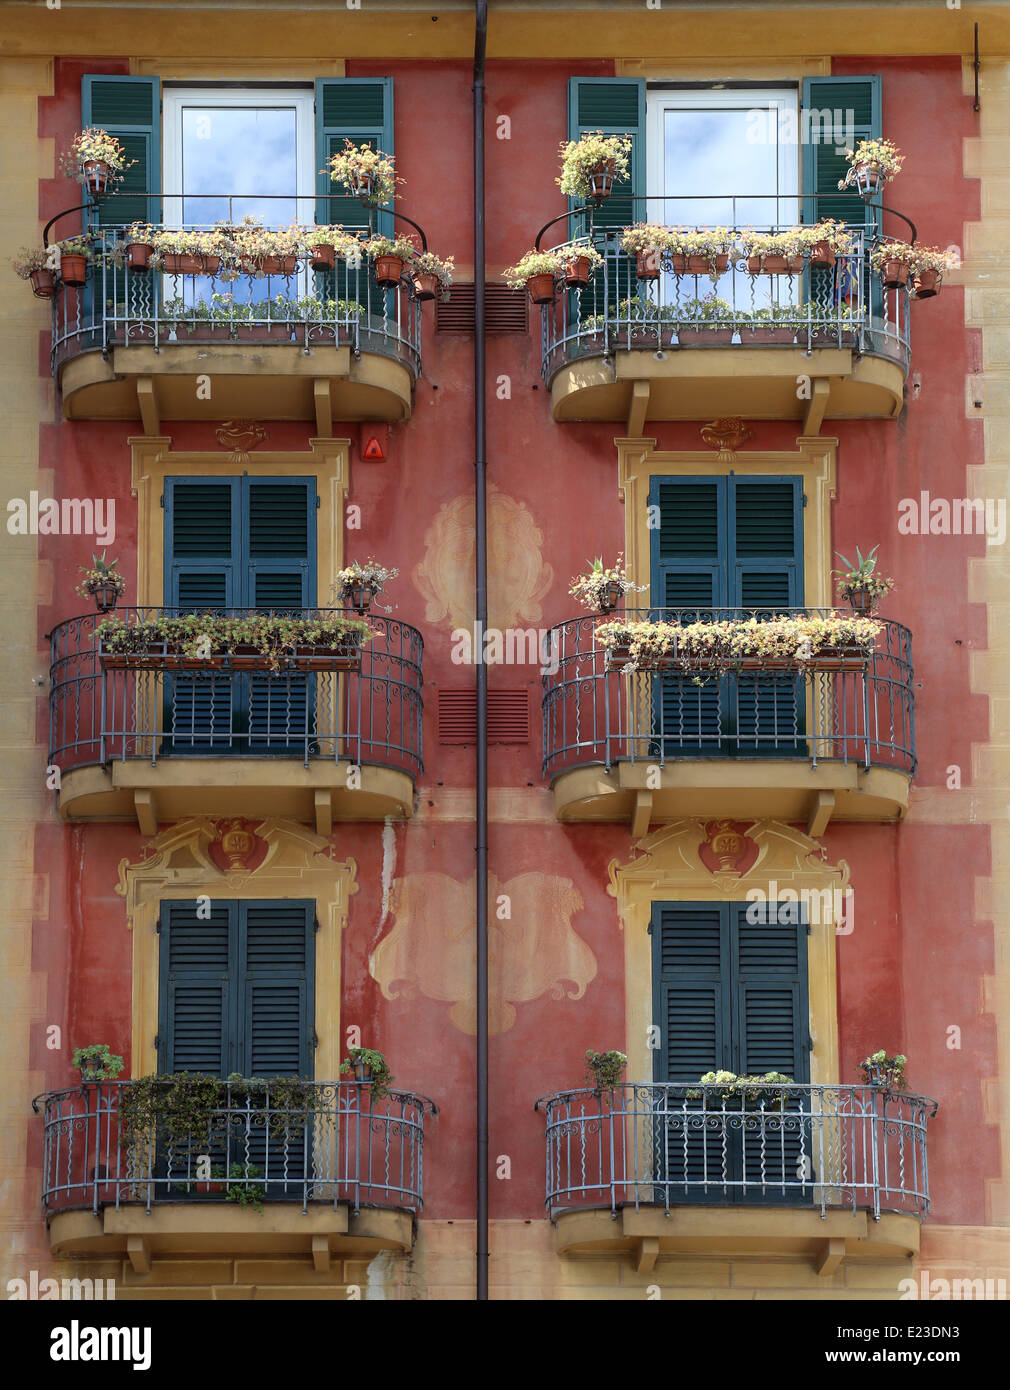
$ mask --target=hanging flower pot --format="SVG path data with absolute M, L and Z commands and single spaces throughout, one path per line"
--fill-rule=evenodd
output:
M 376 591 L 371 585 L 363 583 L 354 583 L 344 587 L 342 591 L 343 602 L 359 612 L 366 612 L 370 609 L 371 603 Z
M 875 596 L 872 590 L 865 588 L 854 588 L 849 591 L 848 596 L 851 608 L 854 613 L 872 613 L 876 607 Z
M 722 274 L 728 269 L 729 257 L 728 252 L 718 252 L 713 256 L 695 253 L 687 256 L 687 273 L 702 274 Z
M 661 265 L 660 253 L 655 249 L 650 249 L 636 254 L 636 275 L 638 279 L 649 281 L 660 279 Z
M 149 269 L 149 261 L 154 248 L 151 244 L 142 242 L 129 242 L 126 247 L 126 259 L 127 267 L 132 270 L 145 271 Z
M 589 256 L 574 253 L 565 259 L 564 266 L 564 274 L 565 284 L 569 287 L 580 287 L 588 285 L 592 268 L 592 260 Z
M 348 172 L 347 186 L 351 195 L 360 199 L 364 202 L 370 202 L 373 198 L 376 184 L 374 172 L 359 170 L 352 170 Z
M 834 266 L 836 262 L 836 254 L 830 242 L 825 240 L 812 246 L 810 250 L 810 265 Z
M 377 256 L 374 263 L 375 267 L 376 280 L 380 287 L 387 288 L 394 288 L 399 285 L 403 272 L 405 262 L 401 257 L 390 255 L 386 256 Z
M 51 299 L 55 293 L 55 276 L 53 271 L 45 268 L 41 268 L 30 271 L 29 278 L 33 293 L 37 297 L 43 299 Z
M 83 287 L 87 280 L 87 258 L 83 255 L 71 253 L 62 253 L 60 264 L 60 277 L 65 285 L 72 287 Z
M 905 262 L 897 260 L 884 261 L 881 270 L 882 288 L 892 290 L 902 288 L 907 286 L 909 274 L 909 267 Z
M 611 194 L 615 176 L 616 160 L 608 160 L 590 173 L 591 196 L 598 206 Z
M 290 276 L 295 273 L 297 258 L 293 253 L 284 255 L 268 255 L 261 258 L 260 267 L 264 275 L 275 275 Z
M 607 583 L 605 587 L 598 591 L 597 601 L 598 611 L 602 614 L 610 613 L 617 607 L 624 595 L 624 587 L 622 583 L 615 580 Z
M 436 299 L 438 291 L 438 277 L 432 273 L 420 273 L 415 275 L 413 280 L 416 298 L 420 301 L 425 302 Z
M 881 192 L 885 182 L 883 174 L 879 167 L 872 165 L 859 165 L 855 167 L 854 178 L 857 190 L 860 196 L 867 200 Z
M 94 197 L 102 197 L 108 192 L 111 182 L 111 167 L 106 161 L 98 160 L 88 160 L 82 164 L 83 183 L 89 194 Z
M 939 293 L 942 282 L 942 273 L 934 269 L 924 269 L 915 274 L 913 282 L 916 299 L 934 297 Z
M 335 247 L 331 244 L 315 244 L 310 249 L 310 258 L 311 266 L 314 271 L 326 271 L 334 268 L 335 262 Z
M 97 611 L 101 613 L 110 612 L 115 608 L 122 586 L 114 580 L 97 582 L 88 586 L 89 591 L 94 599 Z
M 552 272 L 530 276 L 527 280 L 527 286 L 531 299 L 534 304 L 542 305 L 552 303 L 555 297 L 555 278 Z
M 801 272 L 803 268 L 803 259 L 802 255 L 787 256 L 773 253 L 748 258 L 748 270 L 751 270 L 751 262 L 755 260 L 759 261 L 759 271 L 766 274 L 793 274 Z

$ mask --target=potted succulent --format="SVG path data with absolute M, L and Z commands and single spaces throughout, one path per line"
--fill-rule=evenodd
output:
M 660 276 L 664 263 L 670 263 L 672 254 L 673 270 L 686 270 L 687 255 L 673 254 L 671 248 L 678 229 L 670 229 L 658 223 L 635 223 L 623 230 L 620 240 L 621 247 L 627 254 L 636 256 L 636 277 L 642 280 L 657 280 Z
M 568 592 L 586 607 L 603 614 L 613 611 L 628 592 L 644 592 L 644 586 L 636 586 L 627 577 L 623 563 L 623 555 L 619 554 L 613 566 L 609 567 L 604 566 L 602 558 L 598 556 L 592 561 L 590 570 L 573 578 Z
M 563 267 L 562 254 L 555 250 L 545 251 L 530 251 L 513 267 L 507 268 L 504 272 L 505 281 L 512 289 L 518 289 L 525 285 L 534 304 L 550 304 L 555 299 L 555 281 Z
M 934 297 L 941 288 L 943 274 L 955 264 L 952 254 L 940 248 L 908 243 L 890 238 L 875 246 L 871 252 L 871 265 L 879 272 L 884 289 L 897 289 L 908 286 L 911 280 L 916 299 Z
M 857 546 L 856 551 L 857 559 L 855 565 L 839 552 L 835 552 L 847 568 L 834 571 L 839 594 L 848 600 L 854 613 L 873 613 L 878 606 L 879 599 L 893 588 L 893 578 L 876 573 L 878 544 L 864 557 Z
M 126 158 L 126 152 L 119 140 L 103 129 L 96 127 L 86 127 L 73 136 L 69 148 L 62 157 L 61 162 L 64 173 L 80 182 L 92 197 L 98 198 L 106 194 L 114 183 L 121 181 L 126 170 L 137 162 Z
M 339 1070 L 342 1076 L 353 1072 L 355 1082 L 370 1085 L 372 1099 L 377 1100 L 387 1096 L 390 1083 L 394 1080 L 384 1055 L 379 1051 L 350 1045 L 348 1049 L 349 1056 L 341 1062 Z
M 739 1102 L 739 1109 L 784 1111 L 787 1100 L 786 1092 L 780 1088 L 795 1084 L 794 1078 L 774 1070 L 761 1074 L 736 1074 L 726 1070 L 712 1070 L 699 1077 L 699 1084 L 711 1088 L 707 1093 L 692 1089 L 686 1092 L 687 1099 L 701 1099 L 706 1106 L 710 1096 L 724 1107 L 729 1103 Z
M 80 288 L 87 284 L 87 265 L 93 254 L 89 240 L 82 236 L 63 240 L 59 243 L 60 257 L 60 279 L 66 286 Z
M 369 609 L 374 598 L 389 580 L 397 576 L 398 569 L 384 567 L 372 558 L 368 558 L 363 564 L 356 560 L 338 572 L 333 585 L 334 592 L 341 603 L 349 606 L 357 612 L 364 612 Z
M 685 257 L 687 274 L 707 274 L 714 280 L 727 271 L 733 244 L 733 237 L 728 228 L 717 227 L 713 228 L 700 228 L 683 231 L 679 229 L 676 237 L 671 239 L 671 253 Z
M 603 263 L 603 256 L 590 243 L 577 243 L 563 248 L 561 252 L 562 270 L 565 285 L 569 288 L 580 288 L 588 285 L 593 272 Z
M 358 145 L 345 136 L 344 149 L 332 155 L 328 162 L 331 180 L 339 184 L 352 196 L 358 198 L 367 205 L 376 206 L 389 202 L 396 197 L 396 184 L 403 181 L 396 176 L 394 158 L 367 144 Z
M 121 246 L 125 254 L 127 269 L 145 271 L 149 269 L 151 258 L 155 251 L 155 229 L 150 224 L 135 222 L 124 230 Z
M 402 236 L 391 238 L 385 236 L 377 235 L 367 241 L 364 248 L 368 256 L 374 262 L 376 281 L 381 288 L 395 288 L 400 284 L 406 266 L 413 261 L 417 253 L 416 246 L 408 237 Z
M 50 299 L 54 296 L 56 287 L 56 274 L 51 264 L 53 248 L 22 248 L 12 262 L 15 273 L 22 279 L 30 281 L 33 293 L 37 298 Z
M 222 259 L 230 249 L 220 231 L 199 231 L 184 229 L 159 229 L 151 234 L 153 256 L 148 256 L 148 265 L 153 268 L 162 268 L 165 273 L 216 276 L 221 266 Z
M 626 1055 L 617 1050 L 597 1051 L 586 1049 L 586 1078 L 591 1080 L 596 1091 L 612 1090 L 622 1084 L 622 1076 L 628 1060 Z
M 298 254 L 303 244 L 300 230 L 296 224 L 280 229 L 267 229 L 255 217 L 249 214 L 235 230 L 234 243 L 241 272 L 256 278 L 268 275 L 292 276 L 295 272 Z
M 907 1084 L 905 1070 L 908 1058 L 903 1054 L 888 1055 L 884 1049 L 879 1049 L 867 1057 L 859 1064 L 863 1074 L 864 1084 L 882 1089 L 886 1092 L 900 1091 Z
M 593 199 L 598 207 L 611 192 L 615 181 L 625 181 L 629 172 L 629 158 L 632 148 L 631 137 L 617 135 L 605 136 L 599 131 L 584 133 L 578 141 L 560 143 L 562 174 L 555 180 L 562 192 L 572 198 Z
M 108 612 L 114 609 L 119 598 L 126 590 L 126 579 L 116 570 L 117 558 L 107 563 L 104 549 L 101 556 L 92 555 L 92 567 L 79 566 L 84 577 L 74 592 L 83 597 L 89 596 L 94 598 L 98 612 Z
M 710 294 L 702 298 L 696 298 L 686 301 L 677 311 L 677 333 L 680 344 L 684 346 L 703 345 L 726 345 L 732 343 L 735 329 L 732 322 L 727 322 L 734 319 L 734 311 L 730 302 Z
M 740 235 L 741 248 L 746 260 L 748 274 L 797 274 L 804 269 L 804 255 L 803 228 L 794 227 L 770 233 L 763 233 L 750 229 L 744 229 Z
M 776 303 L 753 310 L 745 316 L 738 313 L 736 317 L 743 320 L 740 325 L 741 342 L 746 345 L 792 344 L 796 338 L 797 322 L 804 317 L 804 308 L 792 303 Z
M 236 616 L 196 612 L 155 618 L 106 616 L 94 629 L 99 660 L 104 669 L 147 670 L 211 670 L 224 668 L 268 672 L 354 671 L 360 668 L 362 644 L 372 637 L 366 622 L 340 614 L 323 614 L 314 617 L 286 616 L 265 611 Z
M 830 267 L 836 263 L 837 257 L 851 254 L 855 244 L 853 234 L 833 218 L 825 218 L 811 225 L 798 229 L 800 242 L 807 249 L 810 265 L 815 266 L 819 265 Z
M 119 1076 L 124 1067 L 124 1059 L 116 1054 L 112 1054 L 108 1045 L 103 1043 L 90 1045 L 74 1050 L 72 1064 L 80 1070 L 82 1083 L 91 1083 L 114 1079 Z
M 454 257 L 441 258 L 431 251 L 415 254 L 410 263 L 410 271 L 413 281 L 416 299 L 423 302 L 433 300 L 439 296 L 444 301 L 448 300 L 454 272 Z
M 850 166 L 838 186 L 842 191 L 853 187 L 866 201 L 882 191 L 885 184 L 894 179 L 901 169 L 904 159 L 895 143 L 885 139 L 867 139 L 859 142 L 854 149 L 847 149 L 844 154 Z
M 332 270 L 338 254 L 342 260 L 354 254 L 361 256 L 362 244 L 354 234 L 345 231 L 340 225 L 323 225 L 302 229 L 303 243 L 308 252 L 311 269 L 318 272 Z

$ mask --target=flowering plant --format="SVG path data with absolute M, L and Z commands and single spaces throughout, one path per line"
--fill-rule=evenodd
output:
M 854 234 L 841 223 L 832 218 L 824 218 L 814 223 L 794 229 L 801 247 L 808 249 L 826 242 L 837 255 L 850 254 L 854 248 L 855 242 Z
M 586 1078 L 592 1080 L 598 1089 L 613 1089 L 621 1083 L 621 1075 L 629 1060 L 626 1055 L 617 1050 L 603 1051 L 586 1050 Z
M 839 189 L 847 188 L 857 183 L 857 171 L 864 169 L 873 169 L 887 182 L 892 181 L 900 171 L 905 158 L 894 143 L 886 139 L 866 139 L 859 142 L 854 149 L 847 149 L 844 154 L 850 166 L 842 180 L 838 184 Z
M 606 136 L 599 131 L 584 133 L 578 141 L 562 142 L 559 149 L 563 173 L 555 180 L 563 194 L 576 198 L 588 198 L 593 192 L 592 175 L 612 166 L 615 183 L 625 180 L 629 172 L 629 158 L 632 148 L 631 137 L 618 135 Z
M 117 597 L 122 595 L 127 586 L 125 578 L 116 570 L 117 558 L 106 563 L 106 550 L 100 556 L 92 555 L 92 567 L 78 566 L 83 577 L 74 592 L 83 597 L 91 596 L 97 588 L 114 585 Z
M 696 298 L 686 301 L 679 309 L 676 316 L 679 322 L 690 325 L 715 327 L 735 317 L 733 307 L 729 302 L 714 295 L 710 294 L 702 298 Z
M 127 160 L 125 148 L 118 139 L 103 129 L 95 127 L 86 127 L 73 136 L 68 149 L 61 157 L 61 168 L 64 173 L 82 183 L 87 182 L 84 166 L 90 163 L 100 163 L 107 166 L 114 181 L 120 181 L 126 169 L 130 168 L 137 161 Z
M 58 243 L 60 254 L 82 256 L 89 260 L 93 258 L 93 252 L 90 240 L 82 236 L 64 239 Z
M 655 669 L 669 660 L 693 676 L 696 684 L 703 683 L 695 672 L 701 662 L 706 674 L 717 675 L 737 669 L 743 658 L 762 658 L 772 661 L 785 661 L 799 668 L 815 666 L 818 658 L 832 653 L 838 647 L 856 647 L 868 657 L 882 629 L 882 624 L 871 618 L 849 617 L 834 613 L 827 615 L 776 615 L 764 620 L 756 618 L 694 621 L 683 625 L 671 622 L 613 621 L 596 627 L 596 643 L 606 648 L 628 648 L 626 671 Z
M 864 592 L 875 598 L 892 590 L 894 583 L 893 579 L 876 573 L 878 544 L 864 557 L 857 546 L 856 550 L 857 560 L 855 565 L 839 552 L 835 553 L 846 566 L 845 570 L 837 570 L 832 572 L 838 580 L 838 590 L 841 596 L 848 598 L 854 593 Z
M 226 617 L 219 614 L 194 612 L 175 617 L 163 617 L 130 621 L 108 616 L 94 629 L 102 647 L 107 652 L 157 655 L 171 648 L 194 660 L 227 655 L 238 646 L 252 646 L 263 656 L 265 665 L 272 671 L 280 671 L 286 658 L 294 657 L 297 648 L 304 646 L 335 648 L 362 643 L 372 636 L 366 623 L 334 613 L 305 617 L 280 616 L 269 612 L 255 613 L 240 617 Z
M 454 257 L 441 258 L 431 251 L 426 252 L 415 255 L 411 263 L 411 270 L 414 275 L 434 275 L 441 288 L 446 289 L 451 288 L 454 272 Z
M 375 206 L 391 201 L 396 195 L 396 184 L 404 181 L 396 175 L 394 158 L 367 144 L 357 145 L 345 136 L 344 149 L 332 155 L 328 162 L 331 180 L 340 184 L 352 195 Z
M 363 244 L 356 234 L 346 231 L 341 225 L 328 225 L 324 224 L 300 229 L 302 241 L 305 248 L 311 248 L 317 246 L 332 246 L 339 257 L 346 260 L 362 256 Z
M 708 1071 L 699 1078 L 699 1084 L 718 1088 L 717 1095 L 723 1102 L 737 1098 L 744 1102 L 757 1105 L 770 1101 L 782 1107 L 786 1098 L 783 1092 L 777 1088 L 795 1084 L 794 1078 L 774 1070 L 759 1075 L 735 1074 L 727 1070 Z M 705 1093 L 692 1089 L 686 1093 L 689 1099 L 705 1099 Z
M 874 246 L 870 255 L 871 264 L 875 270 L 881 271 L 888 262 L 896 262 L 908 266 L 910 273 L 917 274 L 924 270 L 934 270 L 941 274 L 956 267 L 956 257 L 950 252 L 937 247 L 931 247 L 894 240 L 885 240 Z
M 11 262 L 16 275 L 23 280 L 28 280 L 33 272 L 52 268 L 49 264 L 51 248 L 22 248 Z
M 243 271 L 259 279 L 264 273 L 264 263 L 268 258 L 297 256 L 304 247 L 301 228 L 293 223 L 287 228 L 275 229 L 265 228 L 258 219 L 250 215 L 235 229 L 231 242 L 232 253 L 238 257 Z
M 337 572 L 332 588 L 341 594 L 352 587 L 363 586 L 370 588 L 375 593 L 380 592 L 386 582 L 398 575 L 398 569 L 383 566 L 370 556 L 364 563 L 355 560 Z
M 604 257 L 593 245 L 587 242 L 576 242 L 559 249 L 563 263 L 569 263 L 579 258 L 588 260 L 591 269 L 595 269 L 603 264 Z
M 568 593 L 579 600 L 586 608 L 606 611 L 613 606 L 609 601 L 612 596 L 612 586 L 616 587 L 622 596 L 632 591 L 643 592 L 646 586 L 636 586 L 627 577 L 623 563 L 623 555 L 619 554 L 612 568 L 604 566 L 602 557 L 596 557 L 591 563 L 590 571 L 573 577 Z
M 622 249 L 631 254 L 637 255 L 651 252 L 664 256 L 680 248 L 673 243 L 682 229 L 669 228 L 660 224 L 644 222 L 634 224 L 624 228 L 621 234 L 620 242 Z
M 505 270 L 504 279 L 511 289 L 521 289 L 531 277 L 542 275 L 556 275 L 561 271 L 563 263 L 561 253 L 555 250 L 527 252 L 516 265 Z
M 745 257 L 774 255 L 789 258 L 802 254 L 806 244 L 805 235 L 811 229 L 796 226 L 772 232 L 760 232 L 750 228 L 743 229 L 740 234 L 740 241 L 742 252 Z
M 904 1054 L 888 1055 L 885 1050 L 881 1049 L 870 1055 L 859 1064 L 863 1072 L 865 1084 L 881 1084 L 899 1089 L 906 1085 L 905 1069 L 908 1059 Z
M 391 238 L 381 235 L 375 235 L 367 240 L 364 244 L 364 249 L 367 255 L 373 260 L 383 257 L 395 257 L 410 263 L 413 269 L 413 262 L 418 253 L 416 245 L 409 236 L 399 236 Z
M 713 271 L 716 257 L 723 254 L 728 256 L 735 248 L 735 238 L 728 228 L 722 227 L 713 228 L 675 229 L 669 241 L 669 249 L 673 252 L 688 256 L 703 256 L 713 263 Z

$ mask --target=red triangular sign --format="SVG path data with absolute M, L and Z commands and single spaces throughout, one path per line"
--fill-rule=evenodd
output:
M 367 441 L 362 451 L 362 458 L 368 460 L 384 460 L 384 454 L 378 438 L 373 435 Z

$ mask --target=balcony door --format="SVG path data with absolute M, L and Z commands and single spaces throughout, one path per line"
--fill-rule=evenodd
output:
M 652 530 L 651 589 L 655 617 L 681 623 L 749 614 L 750 609 L 777 611 L 803 605 L 802 514 L 802 477 L 779 475 L 742 477 L 652 477 L 649 502 L 658 509 L 659 525 Z M 806 756 L 804 680 L 793 674 L 744 673 L 720 678 L 664 675 L 654 683 L 653 726 L 661 756 Z
M 314 478 L 251 478 L 245 475 L 237 478 L 165 478 L 165 606 L 179 612 L 212 612 L 231 609 L 294 613 L 316 605 L 316 486 Z M 313 735 L 313 677 L 298 675 L 209 673 L 167 679 L 165 725 L 172 742 L 166 750 L 179 754 L 305 753 Z
M 693 1083 L 709 1071 L 725 1070 L 741 1076 L 777 1071 L 804 1085 L 810 1080 L 806 922 L 748 921 L 749 903 L 656 902 L 652 911 L 653 1019 L 660 1027 L 662 1046 L 654 1055 L 654 1080 L 663 1083 Z M 681 1089 L 670 1098 L 655 1126 L 656 1172 L 673 1202 L 736 1202 L 778 1204 L 811 1200 L 814 1175 L 809 1133 L 797 1102 L 790 1102 L 781 1118 L 746 1109 L 729 1100 L 725 1117 L 718 1098 L 708 1099 L 702 1120 L 702 1101 L 686 1099 Z M 794 905 L 796 918 L 804 916 L 799 904 Z

